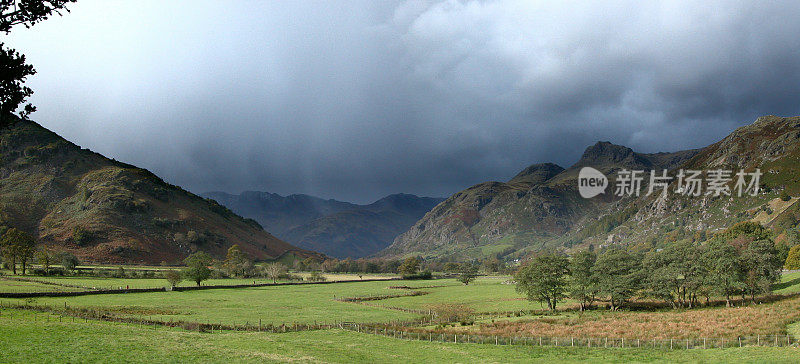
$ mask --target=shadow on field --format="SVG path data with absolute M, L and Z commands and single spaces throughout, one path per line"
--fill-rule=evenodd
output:
M 787 288 L 796 285 L 800 284 L 800 277 L 794 279 L 789 281 L 776 284 L 775 283 L 772 287 L 773 290 L 779 290 Z

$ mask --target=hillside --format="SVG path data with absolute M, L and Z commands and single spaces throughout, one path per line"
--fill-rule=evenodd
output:
M 780 192 L 795 196 L 800 192 L 800 118 L 766 116 L 738 129 L 722 140 L 703 149 L 668 153 L 641 154 L 626 147 L 600 142 L 587 148 L 578 162 L 569 168 L 551 176 L 536 169 L 547 165 L 534 165 L 519 173 L 542 175 L 526 184 L 513 183 L 521 180 L 518 176 L 506 183 L 488 182 L 471 187 L 452 196 L 395 239 L 391 246 L 379 254 L 385 256 L 422 255 L 432 257 L 461 259 L 491 256 L 514 257 L 545 248 L 565 249 L 622 244 L 643 251 L 682 239 L 702 239 L 739 221 L 751 220 L 766 224 L 781 234 L 788 229 L 797 229 L 800 215 L 796 197 L 784 202 L 779 198 Z M 762 170 L 761 191 L 757 196 L 729 197 L 698 196 L 690 197 L 672 193 L 665 199 L 652 196 L 617 198 L 611 196 L 616 172 L 623 168 L 649 171 L 667 169 L 674 178 L 677 169 L 723 169 L 753 171 L 756 167 Z M 576 189 L 578 171 L 585 166 L 594 167 L 608 176 L 611 184 L 606 193 L 588 200 L 578 197 Z M 670 190 L 677 189 L 673 178 Z M 646 177 L 642 192 L 646 191 L 647 181 Z M 559 168 L 547 167 L 548 172 Z M 733 188 L 735 179 L 728 186 Z
M 208 200 L 166 183 L 149 171 L 109 159 L 99 154 L 81 148 L 33 122 L 21 121 L 0 131 L 0 225 L 17 227 L 34 235 L 44 245 L 53 250 L 72 252 L 85 261 L 108 263 L 177 263 L 193 251 L 202 250 L 221 258 L 232 244 L 237 244 L 254 259 L 270 259 L 292 251 L 301 256 L 320 256 L 315 253 L 296 248 L 264 231 L 257 222 L 240 217 L 212 200 Z
M 248 191 L 238 195 L 233 195 L 222 192 L 211 192 L 202 195 L 214 199 L 237 213 L 254 219 L 281 238 L 299 247 L 321 252 L 337 258 L 358 258 L 371 255 L 387 247 L 395 237 L 406 230 L 432 208 L 444 199 L 421 197 L 408 194 L 393 194 L 366 205 L 360 205 L 334 200 L 328 200 L 306 195 L 296 195 L 282 196 L 273 193 Z
M 681 239 L 701 239 L 738 222 L 748 220 L 756 221 L 772 228 L 780 235 L 787 229 L 796 230 L 800 217 L 797 213 L 796 197 L 800 191 L 800 117 L 788 117 L 765 116 L 757 119 L 754 123 L 741 127 L 720 141 L 705 148 L 695 156 L 682 164 L 679 168 L 704 170 L 723 169 L 751 172 L 759 168 L 763 174 L 760 180 L 760 193 L 756 196 L 710 196 L 688 197 L 673 193 L 665 199 L 643 196 L 630 204 L 626 218 L 620 218 L 613 228 L 597 233 L 582 232 L 583 245 L 594 244 L 624 243 L 640 249 L 646 249 Z M 785 202 L 780 198 L 782 192 L 795 197 Z M 608 214 L 621 216 L 621 208 Z M 733 190 L 733 180 L 728 186 Z M 675 190 L 675 182 L 669 187 Z
M 380 256 L 397 256 L 418 255 L 461 260 L 478 257 L 505 256 L 519 251 L 540 249 L 555 244 L 574 244 L 563 238 L 593 216 L 604 213 L 611 207 L 622 203 L 608 193 L 589 200 L 583 199 L 577 193 L 577 176 L 581 167 L 591 166 L 610 176 L 620 169 L 671 169 L 695 155 L 698 151 L 647 154 L 637 153 L 629 148 L 605 142 L 599 142 L 586 149 L 579 161 L 566 170 L 551 163 L 531 165 L 507 182 L 488 182 L 476 185 L 455 194 L 427 214 L 410 229 L 395 239 L 391 246 L 381 252 Z

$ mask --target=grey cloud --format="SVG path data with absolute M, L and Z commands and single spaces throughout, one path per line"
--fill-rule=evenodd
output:
M 509 178 L 529 164 L 550 161 L 566 166 L 574 162 L 586 146 L 607 139 L 647 153 L 705 146 L 763 114 L 800 115 L 800 61 L 796 58 L 800 43 L 800 4 L 793 2 L 645 2 L 415 1 L 374 2 L 370 1 L 213 1 L 185 2 L 81 0 L 66 17 L 51 19 L 30 30 L 16 29 L 8 42 L 28 55 L 40 73 L 31 82 L 39 109 L 34 118 L 82 146 L 146 168 L 193 191 L 254 189 L 282 193 L 305 193 L 363 202 L 396 192 L 443 196 L 478 182 Z

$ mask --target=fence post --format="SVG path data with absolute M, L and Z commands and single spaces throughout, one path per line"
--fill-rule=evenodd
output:
M 574 337 L 571 337 L 571 346 L 574 347 Z
M 757 337 L 757 346 L 760 346 L 760 334 L 758 334 Z

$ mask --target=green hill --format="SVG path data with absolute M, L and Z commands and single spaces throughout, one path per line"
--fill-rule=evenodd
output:
M 85 261 L 111 263 L 177 263 L 193 251 L 202 250 L 220 258 L 232 244 L 237 244 L 247 253 L 257 259 L 274 258 L 290 252 L 303 256 L 314 256 L 318 254 L 296 248 L 264 231 L 257 222 L 240 217 L 212 200 L 207 200 L 167 183 L 149 171 L 116 161 L 77 146 L 33 122 L 21 121 L 0 130 L 0 225 L 17 227 L 31 233 L 44 245 L 54 250 L 72 252 Z

